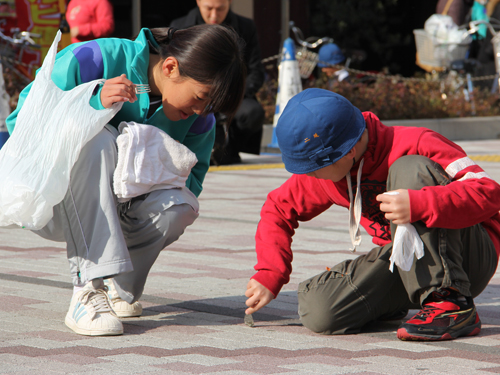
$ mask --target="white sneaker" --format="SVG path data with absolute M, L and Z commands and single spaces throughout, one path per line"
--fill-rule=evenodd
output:
M 118 317 L 122 318 L 133 317 L 137 317 L 141 315 L 143 310 L 142 305 L 139 301 L 130 304 L 123 300 L 119 295 L 115 287 L 114 283 L 112 279 L 106 279 L 104 282 L 108 289 L 108 295 L 111 302 L 111 306 Z
M 95 279 L 86 284 L 84 288 L 73 295 L 68 312 L 65 319 L 65 324 L 75 332 L 82 335 L 96 336 L 115 335 L 119 335 L 123 334 L 123 325 L 111 308 L 110 302 L 103 283 L 102 279 Z

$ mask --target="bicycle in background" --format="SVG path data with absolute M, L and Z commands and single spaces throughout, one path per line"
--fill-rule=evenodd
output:
M 31 52 L 36 52 L 42 47 L 33 40 L 41 37 L 40 34 L 31 33 L 27 31 L 21 31 L 18 29 L 12 29 L 12 37 L 4 34 L 4 30 L 0 29 L 0 57 L 2 65 L 18 77 L 23 85 L 29 84 L 33 79 L 32 74 L 33 70 L 39 67 L 39 64 L 28 64 L 23 61 L 24 57 Z
M 320 61 L 320 54 L 318 53 L 322 46 L 334 43 L 334 39 L 330 37 L 324 37 L 320 38 L 315 36 L 304 38 L 302 30 L 295 26 L 294 22 L 290 20 L 290 27 L 298 44 L 296 51 L 296 58 L 298 62 L 300 74 L 302 79 L 308 79 L 311 75 L 318 64 L 321 67 L 338 65 L 323 61 Z M 352 62 L 361 62 L 366 58 L 366 54 L 364 51 L 354 50 L 342 51 L 341 54 L 345 54 L 342 69 L 345 75 L 339 74 L 339 80 L 348 76 L 347 70 Z

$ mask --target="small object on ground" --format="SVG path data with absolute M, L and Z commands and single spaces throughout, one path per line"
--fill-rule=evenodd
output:
M 252 315 L 253 314 L 245 314 L 244 321 L 246 325 L 250 327 L 254 327 L 254 321 Z

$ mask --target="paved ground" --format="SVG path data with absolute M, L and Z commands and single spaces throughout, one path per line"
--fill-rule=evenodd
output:
M 299 282 L 352 255 L 349 250 L 347 211 L 334 209 L 301 226 L 294 240 L 294 271 L 291 281 L 275 301 L 255 316 L 255 328 L 243 324 L 245 287 L 255 265 L 254 236 L 260 209 L 268 192 L 285 181 L 289 174 L 279 166 L 280 156 L 266 155 L 255 157 L 245 155 L 243 168 L 211 171 L 206 178 L 205 189 L 201 197 L 201 216 L 180 240 L 165 250 L 151 272 L 142 301 L 145 308 L 143 317 L 124 320 L 125 334 L 119 337 L 91 338 L 73 334 L 63 323 L 72 292 L 63 244 L 46 241 L 26 231 L 0 229 L 0 374 L 305 374 L 484 374 L 500 372 L 500 277 L 498 273 L 476 302 L 483 324 L 480 336 L 439 343 L 412 343 L 399 341 L 394 334 L 398 324 L 371 326 L 364 333 L 350 336 L 324 336 L 313 334 L 301 325 L 297 315 L 296 287 Z M 459 142 L 493 178 L 500 182 L 500 141 Z M 365 234 L 361 251 L 371 249 L 370 240 Z

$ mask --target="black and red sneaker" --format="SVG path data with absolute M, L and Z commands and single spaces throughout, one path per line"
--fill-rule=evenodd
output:
M 444 340 L 448 340 L 463 336 L 473 336 L 479 334 L 481 327 L 481 322 L 471 297 L 465 297 L 455 291 L 446 289 L 442 289 L 432 293 L 424 302 L 422 310 L 399 327 L 397 333 L 397 337 L 402 340 L 417 340 L 421 341 L 426 340 L 431 341 Z

